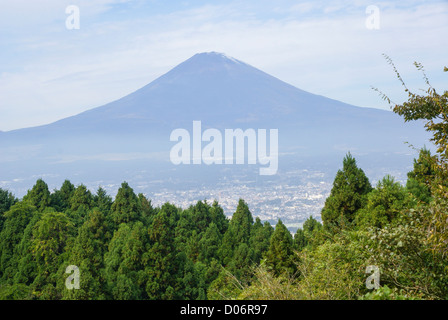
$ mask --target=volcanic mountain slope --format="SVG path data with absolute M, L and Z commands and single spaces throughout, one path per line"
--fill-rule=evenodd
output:
M 78 161 L 124 161 L 144 156 L 149 167 L 151 159 L 169 163 L 169 151 L 174 143 L 170 141 L 170 133 L 178 127 L 192 131 L 192 121 L 201 120 L 202 128 L 231 129 L 279 129 L 279 153 L 328 157 L 338 156 L 349 151 L 365 154 L 376 153 L 410 154 L 411 150 L 403 142 L 408 141 L 417 146 L 427 143 L 427 135 L 420 124 L 412 123 L 405 124 L 400 117 L 389 111 L 354 106 L 301 90 L 238 60 L 216 52 L 197 54 L 142 88 L 118 100 L 71 117 L 46 125 L 0 133 L 0 165 L 12 172 L 20 166 L 35 170 L 29 173 L 40 174 L 39 165 L 50 165 L 54 163 L 70 163 L 71 169 L 64 169 L 66 173 L 74 169 Z

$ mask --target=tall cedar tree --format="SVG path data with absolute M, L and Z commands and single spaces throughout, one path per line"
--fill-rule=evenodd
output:
M 48 190 L 48 186 L 42 179 L 38 179 L 36 183 L 31 190 L 29 190 L 27 194 L 23 197 L 23 200 L 28 201 L 33 205 L 41 212 L 43 212 L 45 208 L 49 207 L 51 202 L 49 188 Z
M 23 236 L 25 230 L 35 214 L 36 214 L 36 207 L 27 202 L 21 201 L 12 206 L 5 214 L 5 220 L 3 229 L 0 235 L 0 280 L 5 281 L 13 278 L 17 270 L 18 260 L 20 257 L 17 253 L 17 249 L 16 247 L 20 242 Z
M 357 167 L 356 161 L 349 152 L 343 160 L 343 168 L 337 172 L 330 195 L 326 200 L 321 213 L 322 219 L 326 228 L 330 230 L 336 230 L 351 224 L 355 217 L 356 212 L 365 205 L 367 194 L 373 189 L 368 179 L 363 170 Z
M 269 249 L 266 254 L 266 264 L 273 272 L 277 276 L 285 273 L 291 275 L 295 273 L 297 269 L 295 255 L 293 251 L 293 240 L 292 235 L 279 218 L 277 225 L 276 223 L 274 232 L 270 240 L 270 244 Z
M 69 207 L 70 209 L 70 199 L 73 195 L 75 188 L 73 184 L 68 180 L 65 180 L 60 189 L 61 190 L 55 190 L 51 195 L 51 205 L 56 211 L 61 212 L 65 212 Z
M 12 205 L 14 205 L 18 200 L 14 197 L 12 193 L 6 190 L 4 190 L 0 188 L 0 232 L 1 232 L 3 225 L 4 219 L 5 221 L 4 213 L 8 211 Z
M 82 277 L 82 281 L 78 290 L 64 290 L 63 295 L 64 299 L 88 300 L 93 299 L 100 299 L 106 297 L 104 293 L 106 289 L 104 274 L 104 263 L 103 258 L 106 251 L 106 239 L 107 227 L 104 215 L 99 209 L 95 209 L 89 213 L 84 224 L 80 227 L 76 238 L 73 245 L 70 249 L 66 265 L 74 265 L 78 266 Z
M 117 193 L 115 200 L 111 207 L 113 220 L 117 227 L 119 225 L 122 223 L 126 223 L 140 219 L 141 209 L 139 200 L 137 196 L 127 182 L 123 182 Z
M 243 243 L 247 244 L 250 238 L 251 230 L 253 222 L 253 218 L 247 204 L 244 200 L 240 199 L 237 208 L 230 221 L 229 226 L 224 236 L 223 240 L 222 245 L 219 251 L 220 258 L 225 266 L 229 264 L 232 260 L 234 255 L 235 250 Z
M 414 159 L 413 170 L 407 173 L 408 179 L 406 185 L 407 190 L 413 194 L 417 199 L 425 203 L 429 203 L 431 200 L 431 185 L 435 178 L 436 172 L 434 165 L 436 161 L 435 157 L 431 155 L 431 150 L 424 148 L 420 150 L 418 159 Z

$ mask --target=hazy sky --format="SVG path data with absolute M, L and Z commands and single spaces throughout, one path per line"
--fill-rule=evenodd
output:
M 359 106 L 390 108 L 370 87 L 377 87 L 389 95 L 397 103 L 405 99 L 402 88 L 382 54 L 388 54 L 394 61 L 404 79 L 412 89 L 426 89 L 422 76 L 413 65 L 414 60 L 422 63 L 433 86 L 441 92 L 448 89 L 448 73 L 443 73 L 443 66 L 448 66 L 448 1 L 293 1 L 289 0 L 189 1 L 63 0 L 0 0 L 0 130 L 4 131 L 48 123 L 99 106 L 128 94 L 145 85 L 196 53 L 210 51 L 222 52 L 241 60 L 301 89 Z M 72 16 L 66 13 L 68 5 L 77 5 L 80 13 L 80 29 L 67 29 L 66 20 Z M 366 9 L 372 5 L 379 10 L 379 20 L 371 20 L 372 11 Z M 373 22 L 379 22 L 379 29 L 368 28 Z

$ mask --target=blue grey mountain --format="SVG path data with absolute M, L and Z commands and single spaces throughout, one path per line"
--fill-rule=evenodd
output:
M 172 130 L 178 128 L 191 129 L 193 120 L 201 120 L 204 128 L 279 129 L 279 154 L 297 157 L 315 157 L 342 160 L 341 156 L 348 151 L 361 154 L 380 154 L 384 160 L 387 155 L 402 156 L 409 165 L 409 154 L 413 151 L 403 142 L 407 141 L 417 146 L 427 143 L 427 135 L 420 124 L 412 123 L 405 124 L 400 117 L 389 111 L 355 106 L 301 90 L 243 62 L 219 53 L 211 52 L 197 54 L 145 86 L 120 99 L 82 113 L 46 125 L 0 133 L 0 180 L 32 177 L 47 175 L 61 179 L 77 177 L 81 180 L 91 178 L 89 172 L 100 172 L 96 168 L 101 168 L 103 174 L 108 174 L 107 169 L 124 172 L 137 168 L 150 171 L 162 164 L 168 173 L 182 169 L 169 163 L 169 151 L 173 144 L 169 139 Z M 279 169 L 281 172 L 284 164 L 280 159 Z M 201 175 L 201 168 L 195 168 L 197 174 Z

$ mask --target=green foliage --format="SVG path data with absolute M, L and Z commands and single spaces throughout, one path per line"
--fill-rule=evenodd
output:
M 426 204 L 430 203 L 432 199 L 430 188 L 426 185 L 418 181 L 413 178 L 409 178 L 406 183 L 406 189 L 411 195 L 415 197 L 416 200 L 422 202 Z
M 176 286 L 175 281 L 177 265 L 177 257 L 174 245 L 174 228 L 168 215 L 163 208 L 154 218 L 149 230 L 149 236 L 151 243 L 150 249 L 147 253 L 148 267 L 146 271 L 148 278 L 146 286 L 146 291 L 150 299 L 171 299 L 175 298 L 173 290 Z
M 424 148 L 420 150 L 418 159 L 414 159 L 413 170 L 407 173 L 408 179 L 413 179 L 425 185 L 429 186 L 434 179 L 436 172 L 434 167 L 435 159 L 431 154 L 429 149 Z
M 221 240 L 222 236 L 220 233 L 218 228 L 213 221 L 205 231 L 203 236 L 199 242 L 199 251 L 198 260 L 203 261 L 201 262 L 209 263 L 213 258 L 217 256 L 218 251 L 221 245 Z
M 370 242 L 368 245 L 368 249 L 371 253 L 374 264 L 378 266 L 382 271 L 381 279 L 383 283 L 401 289 L 408 294 L 413 296 L 418 294 L 428 299 L 448 299 L 448 277 L 446 271 L 448 268 L 448 261 L 444 259 L 442 254 L 438 252 L 432 252 L 427 230 L 424 223 L 428 219 L 429 213 L 423 210 L 410 210 L 403 214 L 400 220 L 386 228 L 372 230 L 370 236 Z
M 298 228 L 294 237 L 294 248 L 300 251 L 307 247 L 312 247 L 319 244 L 319 235 L 323 228 L 322 224 L 316 220 L 313 216 L 310 216 L 303 224 L 302 228 Z
M 396 74 L 408 95 L 408 100 L 401 104 L 395 104 L 393 111 L 404 118 L 405 121 L 426 120 L 425 127 L 427 131 L 432 133 L 431 141 L 438 147 L 437 152 L 445 162 L 448 158 L 448 91 L 446 91 L 442 94 L 437 93 L 435 89 L 430 84 L 423 67 L 420 63 L 415 62 L 414 64 L 418 70 L 422 71 L 425 82 L 428 87 L 423 96 L 412 92 L 406 86 L 400 75 L 393 64 L 392 60 L 386 56 L 387 60 L 394 68 Z
M 93 197 L 91 193 L 84 185 L 79 185 L 74 191 L 74 192 L 69 201 L 70 205 L 70 209 L 73 211 L 84 210 L 82 211 L 87 211 L 93 206 L 94 202 L 94 201 Z
M 20 284 L 14 285 L 2 284 L 4 285 L 0 285 L 0 300 L 31 300 L 33 297 L 30 292 L 30 291 L 29 287 L 24 284 Z
M 117 226 L 122 223 L 126 223 L 137 220 L 140 216 L 141 210 L 140 202 L 138 198 L 131 187 L 125 182 L 123 182 L 111 207 L 113 221 Z
M 17 200 L 13 195 L 13 194 L 6 190 L 4 190 L 0 188 L 0 233 L 2 229 L 4 221 L 5 220 L 4 213 L 8 211 L 11 207 L 13 205 L 17 202 Z
M 418 298 L 410 296 L 402 292 L 396 288 L 391 289 L 387 285 L 379 288 L 375 290 L 360 297 L 359 300 L 418 300 Z
M 20 257 L 17 253 L 17 246 L 20 242 L 28 225 L 36 213 L 36 207 L 25 201 L 15 203 L 4 215 L 6 219 L 4 225 L 2 232 L 0 234 L 0 278 L 3 280 L 11 279 L 16 271 L 18 263 Z
M 69 180 L 65 180 L 62 186 L 61 186 L 60 190 L 55 190 L 50 196 L 51 206 L 58 212 L 65 212 L 69 207 L 70 209 L 70 200 L 73 195 L 75 191 L 75 187 L 74 186 Z
M 405 188 L 400 183 L 395 182 L 394 178 L 388 175 L 379 181 L 375 189 L 368 194 L 366 206 L 358 211 L 356 217 L 356 224 L 361 227 L 376 227 L 381 228 L 389 224 L 399 218 L 403 210 L 407 208 L 413 208 L 416 204 Z
M 41 218 L 35 225 L 32 232 L 31 247 L 32 254 L 37 267 L 37 275 L 32 284 L 33 291 L 40 291 L 35 295 L 41 299 L 61 299 L 60 291 L 57 290 L 57 283 L 61 282 L 60 269 L 67 255 L 67 250 L 71 245 L 73 234 L 72 224 L 65 214 L 51 211 L 44 212 Z
M 298 266 L 301 276 L 298 286 L 301 299 L 312 300 L 337 300 L 356 299 L 363 292 L 364 286 L 364 282 L 366 277 L 364 273 L 365 267 L 368 262 L 368 254 L 363 249 L 365 246 L 365 235 L 359 232 L 351 231 L 343 231 L 331 240 L 333 241 L 328 241 L 312 250 L 306 249 L 299 253 L 300 262 Z
M 277 276 L 285 273 L 292 275 L 295 273 L 297 268 L 296 263 L 295 255 L 293 253 L 293 239 L 289 231 L 279 218 L 272 236 L 270 239 L 270 245 L 268 250 L 266 254 L 266 264 L 269 269 Z
M 254 280 L 250 285 L 245 287 L 239 295 L 237 299 L 248 300 L 300 300 L 302 299 L 299 287 L 298 279 L 290 275 L 283 274 L 280 276 L 276 276 L 271 272 L 268 269 L 264 263 L 254 269 Z
M 31 190 L 28 191 L 27 195 L 24 196 L 23 200 L 28 201 L 33 205 L 40 211 L 44 211 L 45 208 L 49 207 L 51 202 L 49 188 L 48 190 L 48 186 L 42 179 L 38 179 L 36 183 Z
M 252 215 L 248 207 L 247 203 L 243 200 L 239 198 L 239 202 L 236 211 L 233 215 L 230 221 L 229 229 L 231 229 L 234 237 L 234 242 L 238 244 L 243 243 L 247 243 L 250 237 L 252 225 L 254 223 Z
M 208 289 L 207 298 L 210 300 L 232 300 L 237 299 L 239 295 L 240 295 L 244 288 L 236 277 L 226 269 L 222 269 L 218 276 L 211 284 Z
M 356 212 L 365 205 L 368 193 L 372 190 L 371 184 L 362 169 L 358 168 L 355 158 L 354 159 L 349 152 L 343 160 L 343 168 L 337 172 L 330 195 L 326 200 L 321 213 L 324 226 L 329 230 L 337 231 L 351 225 L 355 218 Z
M 264 255 L 268 251 L 270 244 L 270 239 L 274 231 L 274 229 L 269 222 L 262 223 L 259 217 L 257 217 L 253 225 L 251 230 L 251 234 L 249 242 L 250 246 L 253 250 L 253 262 L 256 264 L 260 263 Z
M 248 275 L 250 266 L 253 262 L 254 251 L 249 245 L 253 224 L 253 217 L 248 207 L 247 203 L 240 198 L 237 208 L 230 221 L 229 226 L 223 237 L 221 248 L 219 249 L 218 254 L 223 264 L 227 268 L 240 279 Z
M 74 299 L 79 300 L 100 299 L 105 298 L 105 290 L 104 259 L 104 255 L 107 249 L 106 244 L 107 225 L 103 213 L 97 209 L 93 209 L 89 214 L 85 222 L 79 229 L 78 234 L 69 251 L 66 265 L 77 265 L 82 275 L 82 280 L 79 290 L 63 290 L 63 299 Z

